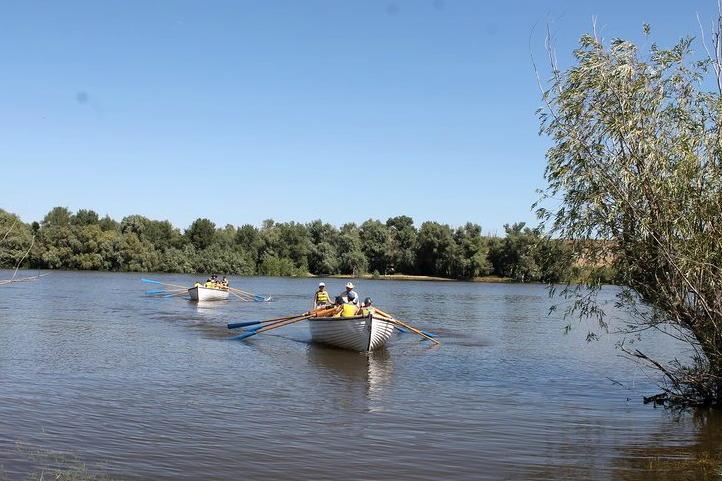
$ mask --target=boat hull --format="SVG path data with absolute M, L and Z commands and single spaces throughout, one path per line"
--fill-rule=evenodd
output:
M 394 325 L 379 317 L 370 315 L 366 316 L 318 318 L 309 319 L 310 330 L 312 341 L 337 347 L 361 352 L 379 349 L 387 343 L 394 331 Z
M 192 301 L 210 301 L 227 300 L 229 297 L 229 291 L 227 290 L 210 288 L 202 287 L 194 287 L 187 290 Z

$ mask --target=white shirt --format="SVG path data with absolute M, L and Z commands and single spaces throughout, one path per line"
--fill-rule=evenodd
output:
M 353 293 L 357 302 L 359 301 L 359 298 L 357 293 L 353 290 L 349 291 L 345 290 L 339 295 L 344 299 L 344 302 L 348 302 L 348 297 L 349 293 Z

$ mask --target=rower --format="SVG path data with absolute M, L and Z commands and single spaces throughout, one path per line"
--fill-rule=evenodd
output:
M 359 309 L 358 303 L 358 299 L 354 291 L 349 292 L 347 301 L 343 304 L 341 313 L 341 317 L 353 317 L 358 315 Z
M 315 294 L 314 299 L 314 308 L 324 307 L 332 303 L 329 295 L 325 288 L 325 282 L 319 282 L 318 289 Z
M 375 308 L 371 306 L 373 302 L 370 297 L 366 297 L 362 305 L 361 310 L 362 315 L 366 316 L 375 312 Z
M 345 286 L 345 291 L 344 291 L 340 294 L 343 299 L 344 297 L 345 302 L 349 300 L 351 297 L 352 294 L 354 299 L 358 299 L 358 295 L 354 290 L 353 292 L 354 286 L 352 282 L 348 282 Z
M 339 317 L 341 316 L 342 308 L 343 304 L 344 306 L 344 300 L 342 296 L 336 296 L 334 304 L 334 308 L 338 311 L 331 317 Z

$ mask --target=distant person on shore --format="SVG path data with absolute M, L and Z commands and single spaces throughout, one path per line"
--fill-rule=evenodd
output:
M 318 286 L 318 290 L 316 292 L 314 298 L 314 307 L 316 308 L 328 306 L 332 302 L 329 294 L 325 287 L 326 287 L 324 282 L 320 282 Z
M 353 298 L 358 299 L 358 297 L 357 293 L 353 290 L 354 286 L 352 282 L 348 282 L 345 286 L 345 290 L 339 295 L 344 299 L 344 302 L 348 302 L 349 299 L 351 294 L 353 294 Z

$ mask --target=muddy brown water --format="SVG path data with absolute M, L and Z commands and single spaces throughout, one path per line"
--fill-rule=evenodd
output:
M 722 417 L 708 412 L 675 414 L 643 405 L 640 396 L 655 393 L 655 378 L 618 354 L 615 335 L 603 335 L 599 342 L 586 343 L 587 326 L 581 325 L 564 336 L 560 315 L 547 316 L 550 302 L 545 286 L 531 285 L 362 280 L 356 288 L 361 296 L 372 296 L 383 309 L 438 335 L 443 345 L 435 348 L 410 334 L 394 335 L 387 349 L 366 355 L 310 344 L 307 326 L 299 324 L 241 342 L 228 340 L 227 322 L 277 317 L 308 309 L 317 279 L 231 278 L 232 286 L 275 296 L 271 303 L 239 303 L 237 299 L 200 305 L 178 298 L 146 298 L 141 276 L 189 286 L 193 276 L 68 272 L 53 272 L 37 282 L 0 286 L 0 479 L 20 480 L 67 457 L 86 463 L 89 469 L 126 480 L 258 480 L 366 480 L 717 479 L 722 468 Z M 638 345 L 667 359 L 684 355 L 683 348 L 664 336 L 649 335 Z M 346 281 L 327 279 L 333 295 Z M 624 320 L 622 313 L 611 313 L 615 323 Z

